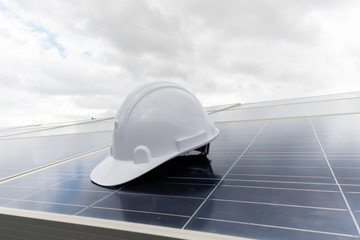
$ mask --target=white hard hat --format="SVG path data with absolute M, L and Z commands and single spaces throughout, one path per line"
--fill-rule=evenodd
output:
M 138 177 L 174 157 L 205 145 L 212 141 L 218 135 L 219 131 L 209 119 L 201 104 L 193 94 L 184 88 L 174 83 L 162 82 L 156 82 L 143 85 L 132 92 L 125 100 L 116 114 L 113 133 L 112 144 L 110 151 L 110 155 L 106 158 L 94 168 L 91 174 L 91 180 L 99 185 L 106 186 L 113 186 L 122 184 Z

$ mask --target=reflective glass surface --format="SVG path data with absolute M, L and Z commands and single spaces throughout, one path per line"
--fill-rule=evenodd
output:
M 4 207 L 81 216 L 139 223 L 259 239 L 360 239 L 358 226 L 360 218 L 360 127 L 360 117 L 355 107 L 341 108 L 342 104 L 358 103 L 356 97 L 350 95 L 351 99 L 332 101 L 320 98 L 308 103 L 281 102 L 284 106 L 257 106 L 246 111 L 240 109 L 219 111 L 210 115 L 216 122 L 221 134 L 211 143 L 209 155 L 193 155 L 176 157 L 139 178 L 128 183 L 111 188 L 102 187 L 90 182 L 90 171 L 110 153 L 108 148 L 59 164 L 12 179 L 0 182 L 0 206 Z M 110 144 L 111 133 L 87 133 L 53 137 L 23 138 L 0 141 L 0 173 L 7 175 L 11 169 L 19 172 L 19 168 L 29 169 L 47 163 L 99 148 Z M 328 115 L 329 111 L 338 115 Z M 100 129 L 96 126 L 88 129 Z

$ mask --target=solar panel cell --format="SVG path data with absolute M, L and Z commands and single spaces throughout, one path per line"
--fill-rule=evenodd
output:
M 111 188 L 107 188 L 101 187 L 93 183 L 87 179 L 71 179 L 69 180 L 52 186 L 53 189 L 74 190 L 81 191 L 92 191 L 97 192 L 95 191 L 106 192 L 112 192 L 117 189 L 117 187 Z
M 214 193 L 210 198 L 216 199 L 220 199 L 238 201 L 258 202 L 265 203 L 271 203 L 291 205 L 316 207 L 329 208 L 346 209 L 346 206 L 341 196 L 340 192 L 332 191 L 320 191 L 304 190 L 287 188 L 287 189 L 282 188 L 258 187 L 227 186 L 220 186 Z
M 76 155 L 81 154 L 110 145 L 109 144 L 111 139 L 110 137 L 110 133 L 97 133 L 93 134 L 87 134 L 71 135 L 47 137 L 35 138 L 29 138 L 6 140 L 0 140 L 0 160 L 0 180 L 4 178 L 30 170 L 68 158 L 74 157 Z
M 1 199 L 0 197 L 0 206 L 6 205 L 7 204 L 13 201 L 9 199 Z
M 93 217 L 97 218 L 110 219 L 114 220 L 132 222 L 146 224 L 161 226 L 171 227 L 176 228 L 180 228 L 184 225 L 188 218 L 186 217 L 170 215 L 159 214 L 151 213 L 147 213 L 121 210 L 100 208 L 88 208 L 78 214 L 80 216 Z
M 349 192 L 345 192 L 346 197 L 348 202 L 350 206 L 353 211 L 360 211 L 360 194 L 359 192 L 355 193 Z
M 146 182 L 131 184 L 127 185 L 120 189 L 120 192 L 140 194 L 162 195 L 167 196 L 191 197 L 200 198 L 204 198 L 210 193 L 212 189 L 215 185 L 191 184 L 187 183 L 183 184 L 179 183 L 171 183 L 159 181 L 150 181 Z
M 266 181 L 276 181 L 293 182 L 297 182 L 318 183 L 335 183 L 334 179 L 331 177 L 327 177 L 307 176 L 290 176 L 270 175 L 262 175 L 246 174 L 238 175 L 232 174 L 228 174 L 225 179 L 238 180 L 254 180 L 259 181 L 257 180 Z
M 20 209 L 32 210 L 36 211 L 47 212 L 52 213 L 67 214 L 73 215 L 85 208 L 81 206 L 69 205 L 54 203 L 31 201 L 20 200 L 7 205 L 5 207 Z
M 307 239 L 326 240 L 331 239 L 346 240 L 350 240 L 357 239 L 356 236 L 352 236 L 336 235 L 324 232 L 307 231 L 302 229 L 295 229 L 280 227 L 269 226 L 258 224 L 235 222 L 231 221 L 215 220 L 210 220 L 206 219 L 196 218 L 189 225 L 188 229 L 221 234 L 239 236 L 256 239 L 269 239 L 273 240 L 284 239 Z
M 272 175 L 293 176 L 310 176 L 327 177 L 331 177 L 331 174 L 328 168 L 322 167 L 309 167 L 260 167 L 256 167 L 250 166 L 252 167 L 244 166 L 238 166 L 240 167 L 235 167 L 231 169 L 230 174 L 247 174 L 268 175 Z
M 86 191 L 68 190 L 56 189 L 47 189 L 34 194 L 30 196 L 25 198 L 25 200 L 45 202 L 49 203 L 68 204 L 82 206 L 88 206 L 97 201 L 108 195 L 109 193 L 105 191 L 101 192 L 97 192 L 93 191 L 90 192 Z
M 16 187 L 10 186 L 0 185 L 0 198 L 11 199 L 20 199 L 25 197 L 35 192 L 43 190 L 41 189 L 43 188 L 29 187 Z
M 281 189 L 287 189 L 302 190 L 300 189 L 327 191 L 339 191 L 338 185 L 334 184 L 324 184 L 310 183 L 306 183 L 302 182 L 302 183 L 279 181 L 265 181 L 257 180 L 259 181 L 245 180 L 223 180 L 222 183 L 223 186 L 227 186 L 252 187 L 259 187 Z
M 348 212 L 344 210 L 315 209 L 311 208 L 303 208 L 287 206 L 281 206 L 258 204 L 238 202 L 233 202 L 213 200 L 209 200 L 198 213 L 196 217 L 210 220 L 214 219 L 244 223 L 249 223 L 270 226 L 318 231 L 343 234 L 357 235 L 357 231 Z M 190 224 L 189 228 L 193 228 Z
M 162 213 L 171 215 L 186 216 L 190 217 L 197 208 L 198 208 L 202 201 L 202 199 L 186 197 L 161 196 L 157 195 L 143 194 L 130 194 L 118 192 L 118 193 L 113 194 L 98 202 L 94 206 L 96 207 L 116 209 L 121 210 L 149 212 L 150 213 Z

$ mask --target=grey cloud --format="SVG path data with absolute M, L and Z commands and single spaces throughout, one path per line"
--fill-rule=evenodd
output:
M 131 54 L 141 55 L 149 53 L 165 55 L 165 57 L 170 57 L 177 54 L 181 50 L 190 47 L 183 35 L 180 28 L 180 21 L 175 17 L 170 17 L 166 16 L 155 6 L 146 1 L 128 1 L 109 1 L 105 2 L 94 1 L 88 3 L 89 7 L 83 8 L 79 8 L 77 13 L 81 16 L 86 15 L 87 19 L 84 23 L 84 33 L 88 34 L 94 37 L 102 38 L 108 41 L 124 53 Z
M 128 81 L 125 70 L 117 66 L 104 66 L 100 68 L 92 63 L 88 62 L 79 63 L 60 59 L 49 61 L 45 58 L 41 58 L 34 61 L 31 68 L 20 68 L 16 74 L 18 83 L 17 87 L 46 95 L 58 95 L 67 96 L 88 95 L 95 94 L 116 95 L 122 92 L 123 85 L 127 83 Z
M 0 77 L 22 90 L 41 94 L 44 98 L 55 95 L 69 97 L 77 108 L 95 110 L 103 109 L 111 113 L 132 88 L 146 81 L 173 81 L 183 85 L 209 102 L 218 104 L 247 99 L 254 101 L 316 93 L 321 89 L 332 89 L 325 83 L 332 81 L 344 71 L 350 69 L 349 78 L 354 79 L 360 74 L 354 66 L 359 63 L 358 41 L 356 37 L 345 47 L 328 44 L 327 34 L 322 21 L 336 13 L 345 15 L 356 1 L 320 0 L 316 1 L 308 0 L 297 1 L 287 0 L 190 0 L 172 1 L 112 0 L 102 1 L 98 0 L 60 1 L 17 0 L 7 2 L 10 8 L 19 13 L 26 21 L 31 20 L 56 36 L 56 41 L 65 48 L 68 57 L 63 59 L 54 57 L 45 51 L 25 60 L 15 56 L 7 61 L 8 67 L 0 66 Z M 0 29 L 0 39 L 14 37 L 11 31 Z M 79 51 L 81 56 L 73 50 L 76 44 L 86 46 Z
M 303 24 L 307 5 L 300 3 L 290 4 L 284 1 L 264 1 L 260 4 L 255 1 L 186 1 L 163 4 L 163 10 L 150 2 L 140 1 L 106 1 L 83 1 L 68 13 L 63 10 L 53 13 L 57 17 L 63 17 L 65 25 L 72 29 L 93 38 L 99 38 L 105 43 L 111 44 L 116 48 L 112 58 L 107 64 L 112 64 L 122 66 L 129 72 L 131 79 L 137 81 L 152 80 L 157 78 L 181 80 L 185 81 L 196 78 L 196 71 L 190 64 L 196 66 L 197 71 L 203 71 L 207 68 L 215 69 L 219 72 L 224 71 L 231 71 L 235 74 L 251 74 L 264 75 L 272 63 L 268 61 L 276 53 L 270 52 L 280 43 L 272 42 L 285 40 L 302 42 L 306 38 L 313 39 L 316 34 L 311 34 L 317 30 L 315 26 Z M 252 53 L 245 49 L 258 53 L 257 49 L 250 49 L 257 45 L 267 45 L 271 45 L 261 47 L 264 51 L 260 58 L 251 60 Z M 200 42 L 195 41 L 208 31 L 211 39 L 207 46 Z M 224 63 L 223 59 L 232 54 L 238 54 L 238 58 L 229 63 Z M 70 2 L 65 2 L 65 9 L 71 10 Z M 238 50 L 233 48 L 234 45 L 244 46 Z M 31 7 L 37 9 L 41 7 L 35 4 Z M 195 24 L 196 19 L 201 22 L 200 26 Z M 163 14 L 165 10 L 172 10 L 167 14 Z M 146 55 L 151 55 L 152 59 L 146 59 Z M 82 28 L 78 27 L 77 22 L 81 23 Z M 200 78 L 195 82 L 202 82 Z
M 312 11 L 325 11 L 334 7 L 341 7 L 342 2 L 338 1 L 311 1 L 265 0 L 261 1 L 247 0 L 233 0 L 211 1 L 201 0 L 199 1 L 185 1 L 183 7 L 186 11 L 191 13 L 201 19 L 202 24 L 204 28 L 210 28 L 228 37 L 231 35 L 231 38 L 238 36 L 244 38 L 262 38 L 279 40 L 284 41 L 288 40 L 297 42 L 315 38 L 318 31 L 318 26 L 308 18 Z
M 135 56 L 127 56 L 126 61 L 122 60 L 121 65 L 125 67 L 131 76 L 132 80 L 139 81 L 156 81 L 154 80 L 168 81 L 172 80 L 185 81 L 190 78 L 193 72 L 192 66 L 190 66 L 181 60 L 177 60 L 173 61 L 159 58 L 155 57 L 151 57 L 150 59 L 142 58 Z
M 91 109 L 97 109 L 110 111 L 112 109 L 117 109 L 120 105 L 122 101 L 118 98 L 111 96 L 104 95 L 100 95 L 96 94 L 98 95 L 86 96 L 77 96 L 73 98 L 73 103 L 75 103 L 78 107 L 82 108 Z
M 11 34 L 12 35 L 10 31 L 4 28 L 0 27 L 0 37 L 5 38 L 11 38 Z
M 69 22 L 69 28 L 79 32 L 85 36 L 101 39 L 103 43 L 114 47 L 114 51 L 110 53 L 103 53 L 103 59 L 105 64 L 116 65 L 124 67 L 128 72 L 132 80 L 137 81 L 142 81 L 155 80 L 158 78 L 171 80 L 172 79 L 186 78 L 189 73 L 188 61 L 191 59 L 194 52 L 192 40 L 181 28 L 181 19 L 177 16 L 164 15 L 163 11 L 149 1 L 108 1 L 106 2 L 94 1 L 83 3 L 72 12 L 72 17 L 82 22 L 82 28 L 76 29 L 78 26 Z M 81 21 L 84 17 L 87 20 Z

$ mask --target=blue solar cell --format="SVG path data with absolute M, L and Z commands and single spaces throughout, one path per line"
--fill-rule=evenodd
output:
M 162 178 L 162 182 L 166 183 L 179 184 L 191 184 L 208 185 L 217 185 L 220 181 L 220 179 L 210 179 L 192 178 L 182 178 L 170 177 L 168 178 Z
M 234 202 L 209 200 L 198 213 L 195 217 L 200 218 L 215 219 L 233 221 L 243 223 L 249 223 L 273 226 L 284 227 L 317 231 L 321 231 L 333 233 L 357 235 L 358 234 L 349 212 L 345 210 L 334 210 L 324 209 L 304 208 L 284 206 L 280 206 L 257 204 Z
M 356 217 L 356 219 L 359 224 L 360 220 L 360 211 L 358 211 L 354 212 L 356 211 L 353 212 L 355 219 Z
M 67 181 L 57 184 L 52 186 L 52 188 L 58 189 L 69 190 L 88 191 L 95 191 L 108 192 L 112 192 L 117 189 L 117 187 L 111 188 L 105 188 L 97 185 L 93 183 L 87 178 L 88 179 L 71 179 Z
M 360 193 L 345 193 L 345 195 L 349 204 L 351 209 L 354 211 L 360 211 Z
M 341 185 L 341 187 L 343 191 L 344 192 L 359 193 L 360 195 L 360 185 Z
M 42 170 L 43 171 L 34 172 L 28 175 L 23 176 L 22 178 L 36 178 L 40 180 L 38 181 L 46 181 L 47 179 L 54 180 L 58 180 L 61 182 L 74 178 L 76 175 L 57 173 L 47 173 L 46 171 Z M 15 180 L 11 180 L 10 182 L 14 181 Z
M 211 191 L 214 187 L 214 185 L 192 184 L 179 184 L 157 181 L 151 181 L 147 182 L 143 181 L 145 182 L 137 183 L 137 182 L 129 184 L 120 189 L 120 192 L 130 193 L 145 194 L 159 195 L 170 196 L 177 196 L 202 198 L 206 198 Z
M 5 140 L 0 140 L 0 179 L 17 174 L 61 160 L 72 157 L 76 155 L 85 153 L 102 147 L 109 146 L 111 138 L 111 133 L 94 133 L 90 134 L 67 135 L 47 137 L 33 138 L 28 138 Z
M 153 225 L 170 227 L 177 228 L 181 228 L 185 224 L 188 219 L 187 217 L 169 215 L 149 213 L 144 213 L 132 211 L 117 210 L 113 209 L 93 208 L 88 208 L 78 214 L 80 216 L 92 217 L 130 222 Z
M 287 154 L 296 153 L 312 153 L 321 155 L 322 154 L 321 149 L 317 146 L 316 145 L 311 147 L 300 147 L 296 145 L 298 144 L 294 144 L 291 146 L 286 147 L 280 146 L 275 147 L 273 146 L 267 146 L 261 147 L 257 146 L 257 147 L 252 146 L 247 152 L 247 155 L 253 154 L 270 153 L 289 153 Z
M 282 239 L 306 239 L 327 240 L 331 239 L 344 240 L 352 240 L 357 239 L 356 236 L 346 236 L 321 233 L 310 231 L 306 231 L 299 229 L 293 229 L 275 228 L 270 226 L 252 225 L 248 223 L 234 222 L 204 219 L 194 218 L 188 226 L 187 229 L 220 234 L 232 235 L 246 237 L 248 238 L 261 239 L 277 240 Z
M 131 210 L 148 212 L 155 213 L 160 213 L 176 215 L 183 216 L 191 216 L 198 207 L 202 203 L 203 199 L 192 198 L 184 197 L 175 197 L 161 196 L 145 194 L 126 194 L 119 192 L 107 197 L 94 205 L 96 207 L 111 208 L 121 210 Z
M 265 175 L 245 174 L 241 175 L 233 174 L 228 174 L 225 179 L 244 180 L 253 180 L 258 181 L 256 180 L 267 181 L 275 181 L 294 182 L 298 182 L 319 183 L 335 183 L 334 178 L 333 180 L 332 176 L 327 177 L 307 176 L 289 176 L 269 175 Z
M 246 153 L 241 157 L 241 161 L 247 161 L 245 160 L 254 161 L 262 161 L 267 160 L 265 161 L 278 160 L 283 160 L 296 162 L 301 161 L 299 162 L 306 161 L 325 161 L 325 159 L 323 155 L 305 155 L 307 156 L 296 154 L 278 155 L 274 154 L 262 155 L 247 155 Z
M 267 167 L 265 166 L 284 167 L 327 167 L 327 165 L 325 159 L 321 160 L 310 160 L 306 158 L 302 160 L 297 160 L 291 159 L 287 160 L 274 158 L 275 159 L 261 159 L 255 158 L 251 159 L 247 158 L 244 158 L 236 164 L 237 167 L 248 166 L 262 166 Z
M 29 210 L 45 212 L 57 213 L 62 214 L 68 214 L 73 215 L 80 211 L 84 209 L 85 207 L 70 205 L 58 204 L 42 202 L 30 201 L 25 201 L 21 200 L 12 203 L 8 205 L 6 205 L 6 207 L 13 208 Z
M 332 177 L 331 173 L 327 167 L 307 168 L 309 167 L 265 167 L 241 166 L 237 167 L 232 168 L 230 172 L 230 174 L 247 174 L 268 175 L 274 175 L 295 176 L 307 176 L 328 177 Z
M 92 204 L 101 199 L 109 194 L 109 192 L 96 192 L 80 191 L 72 190 L 52 189 L 48 189 L 41 191 L 30 196 L 25 198 L 24 200 L 36 201 L 52 203 L 67 204 L 83 206 L 88 206 Z
M 250 186 L 259 187 L 279 188 L 288 189 L 292 189 L 296 190 L 297 189 L 302 190 L 300 189 L 331 191 L 339 191 L 338 185 L 334 184 L 325 184 L 309 183 L 305 183 L 285 182 L 277 182 L 273 181 L 273 182 L 266 181 L 236 180 L 226 180 L 226 179 L 222 181 L 222 185 L 239 186 L 247 186 L 252 187 Z
M 239 201 L 259 202 L 264 203 L 269 203 L 284 204 L 300 206 L 320 207 L 327 208 L 331 208 L 346 209 L 345 203 L 340 192 L 315 191 L 303 190 L 282 189 L 257 187 L 258 188 L 246 187 L 220 186 L 213 194 L 211 198 L 215 199 L 219 199 Z
M 64 178 L 57 178 L 41 177 L 43 178 L 37 177 L 30 177 L 24 176 L 26 177 L 19 178 L 9 181 L 3 183 L 2 185 L 17 187 L 35 187 L 44 188 L 49 187 L 56 184 L 62 183 L 64 180 Z
M 307 139 L 306 141 L 302 141 L 300 138 L 295 140 L 293 139 L 289 141 L 281 140 L 283 139 L 278 139 L 275 141 L 271 141 L 272 136 L 267 136 L 268 139 L 258 139 L 250 146 L 253 148 L 277 148 L 275 149 L 282 148 L 303 148 L 301 149 L 311 148 L 311 149 L 319 147 L 318 143 L 316 139 Z
M 355 178 L 359 178 L 360 174 L 360 169 L 350 168 L 333 168 L 334 174 L 335 172 L 336 177 L 340 177 Z
M 355 184 L 360 185 L 360 178 L 345 178 L 337 177 L 337 179 L 340 185 L 341 184 Z
M 28 187 L 16 187 L 10 186 L 0 185 L 0 198 L 11 199 L 18 199 L 23 198 L 38 191 L 42 190 L 42 188 Z
M 14 200 L 6 199 L 1 199 L 0 197 L 0 206 L 6 205 L 7 204 L 13 201 Z
M 333 162 L 339 161 L 337 162 L 341 163 L 341 161 L 347 162 L 346 161 L 352 162 L 352 161 L 356 162 L 360 161 L 360 155 L 347 155 L 341 154 L 343 155 L 327 155 L 327 157 L 329 160 L 330 161 L 335 161 Z
M 360 168 L 360 156 L 356 158 L 358 159 L 356 160 L 350 160 L 346 159 L 336 160 L 329 160 L 330 164 L 331 164 L 332 168 L 344 167 L 353 168 Z

